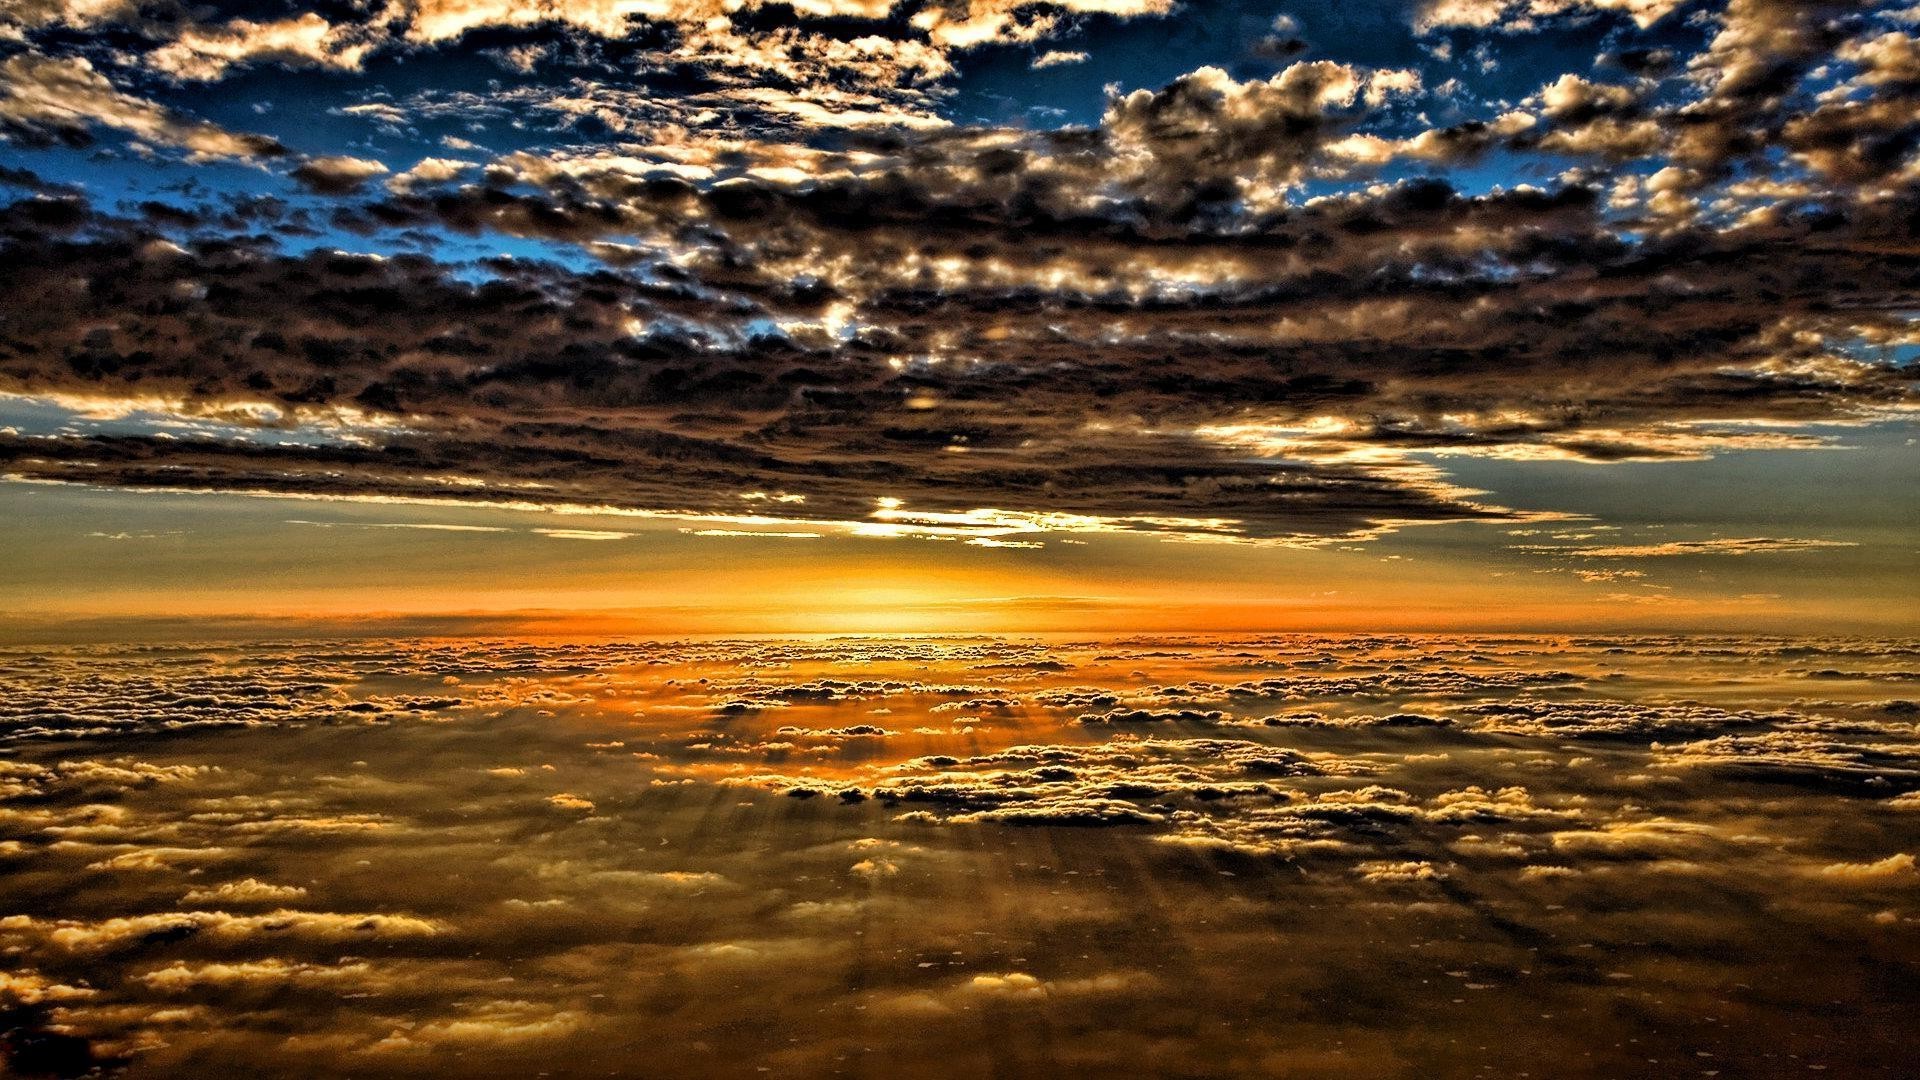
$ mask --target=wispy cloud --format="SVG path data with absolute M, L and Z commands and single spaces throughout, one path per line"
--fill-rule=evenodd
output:
M 1800 552 L 1827 549 L 1857 547 L 1855 542 L 1808 538 L 1751 537 L 1674 541 L 1644 544 L 1588 545 L 1513 545 L 1512 549 L 1534 553 L 1593 558 L 1651 558 L 1705 555 L 1723 555 L 1738 556 L 1763 553 Z M 1587 580 L 1608 580 L 1621 574 L 1611 574 L 1604 577 L 1583 575 Z
M 623 531 L 554 528 L 541 528 L 532 530 L 535 534 L 554 539 L 590 541 L 616 541 L 626 539 L 636 534 Z
M 477 533 L 508 533 L 516 530 L 505 527 L 423 522 L 380 522 L 322 521 L 303 519 L 285 519 L 288 524 L 327 528 L 416 530 L 440 532 Z

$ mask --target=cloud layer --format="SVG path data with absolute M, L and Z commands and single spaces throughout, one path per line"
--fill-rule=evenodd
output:
M 447 640 L 12 650 L 0 656 L 6 753 L 0 778 L 0 942 L 12 960 L 0 988 L 0 1044 L 20 1071 L 201 1076 L 210 1060 L 271 1077 L 346 1070 L 362 1076 L 601 1075 L 638 1069 L 825 1074 L 856 1053 L 909 1075 L 1247 1072 L 1259 1068 L 1406 1077 L 1479 1068 L 1634 1071 L 1649 1056 L 1765 1073 L 1779 1054 L 1853 1075 L 1905 1060 L 1905 1029 L 1871 989 L 1911 960 L 1919 769 L 1912 641 L 1780 639 L 1285 636 L 1043 644 L 982 638 L 542 644 Z
M 1042 40 L 1082 16 L 1158 18 L 1156 5 L 800 6 L 791 22 L 696 5 L 633 21 L 615 9 L 408 4 L 352 30 L 308 11 L 281 23 L 157 27 L 141 63 L 179 80 L 219 81 L 250 65 L 313 66 L 350 80 L 375 55 L 438 50 L 492 27 L 534 35 L 505 51 L 527 79 L 367 97 L 335 110 L 420 145 L 426 129 L 555 123 L 548 138 L 500 152 L 455 135 L 405 161 L 237 133 L 138 95 L 86 48 L 61 56 L 63 28 L 120 26 L 132 9 L 34 7 L 1 73 L 0 114 L 18 145 L 78 144 L 116 130 L 143 150 L 285 171 L 286 195 L 206 191 L 110 208 L 24 171 L 1 225 L 7 333 L 0 345 L 0 390 L 95 400 L 143 399 L 302 433 L 355 417 L 359 440 L 288 447 L 143 438 L 6 439 L 0 452 L 17 475 L 113 484 L 558 503 L 725 516 L 751 494 L 786 493 L 779 519 L 868 521 L 885 498 L 904 514 L 1006 513 L 1034 525 L 1314 543 L 1424 521 L 1518 518 L 1447 482 L 1436 455 L 1610 461 L 1700 458 L 1722 450 L 1822 446 L 1808 425 L 1866 423 L 1910 414 L 1916 205 L 1916 54 L 1906 22 L 1866 5 L 1741 1 L 1701 10 L 1695 50 L 1601 48 L 1593 70 L 1540 71 L 1530 94 L 1477 103 L 1415 69 L 1315 58 L 1276 61 L 1266 77 L 1203 65 L 1158 87 L 1109 92 L 1096 123 L 1048 128 L 956 122 L 936 105 L 955 52 Z M 1679 35 L 1673 4 L 1426 4 L 1407 26 L 1430 51 L 1500 22 L 1510 32 Z M 564 78 L 567 48 L 637 47 L 656 23 L 665 35 L 647 56 L 701 73 L 692 86 Z M 466 260 L 455 249 L 524 244 L 522 257 Z

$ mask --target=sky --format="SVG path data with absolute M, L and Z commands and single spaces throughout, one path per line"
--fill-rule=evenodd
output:
M 1910 1075 L 1920 1045 L 1920 5 L 1891 0 L 0 0 L 0 1075 L 70 1079 L 751 1077 L 1377 1080 Z
M 21 0 L 0 11 L 0 630 L 16 642 L 270 626 L 284 632 L 744 633 L 1555 629 L 1901 632 L 1920 626 L 1920 454 L 1913 422 L 1920 337 L 1920 8 L 1898 3 L 1665 0 L 1364 0 L 1236 5 L 1168 0 L 805 0 L 222 2 Z

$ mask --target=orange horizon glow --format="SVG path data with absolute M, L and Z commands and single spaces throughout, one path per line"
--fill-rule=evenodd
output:
M 1024 635 L 1166 633 L 1179 635 L 1328 633 L 1657 632 L 1696 634 L 1743 632 L 1790 633 L 1806 627 L 1805 611 L 1767 611 L 1750 604 L 1700 602 L 1653 615 L 1620 604 L 1598 603 L 1577 607 L 1553 603 L 1502 606 L 1498 611 L 1433 606 L 1342 604 L 1279 600 L 1157 602 L 1143 598 L 1090 601 L 1041 597 L 914 598 L 896 591 L 871 590 L 877 604 L 751 606 L 660 609 L 628 608 L 461 607 L 433 597 L 422 598 L 417 606 L 361 606 L 345 601 L 305 607 L 241 608 L 219 603 L 170 610 L 123 608 L 109 613 L 15 614 L 0 622 L 0 638 L 62 640 L 67 632 L 86 633 L 88 627 L 112 628 L 135 640 L 150 632 L 191 637 L 196 627 L 243 626 L 301 631 L 310 636 L 392 633 L 424 637 L 512 637 L 526 640 L 672 637 L 742 637 Z M 1847 623 L 1837 604 L 1831 629 L 1844 634 L 1873 625 Z

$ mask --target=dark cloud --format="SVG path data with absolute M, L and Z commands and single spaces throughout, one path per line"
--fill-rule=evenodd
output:
M 1096 236 L 1055 252 L 1061 268 L 1095 276 L 1099 259 L 1281 267 L 1321 251 L 1255 290 L 1177 298 L 958 286 L 930 291 L 909 281 L 797 280 L 771 254 L 797 240 L 807 266 L 846 265 L 830 244 L 898 254 L 860 263 L 883 275 L 939 234 L 889 224 L 925 195 L 833 211 L 833 188 L 722 187 L 710 195 L 671 186 L 608 201 L 583 191 L 563 203 L 489 187 L 389 201 L 399 222 L 497 228 L 583 239 L 677 206 L 683 231 L 703 218 L 732 254 L 693 276 L 498 262 L 480 284 L 420 256 L 276 255 L 270 248 L 213 239 L 176 244 L 140 225 L 108 218 L 70 221 L 76 239 L 56 240 L 37 221 L 61 203 L 15 203 L 5 264 L 12 308 L 0 374 L 15 391 L 160 397 L 190 411 L 242 400 L 270 403 L 286 425 L 365 422 L 349 443 L 279 449 L 139 440 L 11 440 L 15 469 L 37 475 L 133 484 L 561 502 L 708 513 L 741 511 L 740 495 L 772 489 L 802 495 L 781 516 L 862 520 L 883 494 L 916 511 L 986 508 L 1107 518 L 1122 527 L 1286 537 L 1360 532 L 1383 522 L 1499 517 L 1410 460 L 1343 461 L 1352 450 L 1549 453 L 1600 459 L 1702 455 L 1717 446 L 1714 419 L 1814 422 L 1866 416 L 1907 402 L 1911 373 L 1838 355 L 1821 340 L 1893 325 L 1911 276 L 1898 254 L 1914 233 L 1904 200 L 1624 249 L 1608 237 L 1582 189 L 1469 198 L 1420 184 L 1287 213 L 1257 235 L 1163 244 Z M 1516 279 L 1434 278 L 1463 240 L 1531 269 Z M 994 236 L 985 217 L 953 238 L 983 272 L 1036 240 Z M 1242 341 L 1196 345 L 1202 327 L 1230 316 Z M 1853 282 L 1847 315 L 1832 313 L 1828 282 Z M 451 472 L 490 484 L 452 489 L 422 479 Z M 1599 258 L 1606 276 L 1585 280 L 1570 268 Z
M 1312 59 L 1251 80 L 1205 66 L 1156 88 L 1111 93 L 1097 124 L 1049 130 L 923 123 L 946 50 L 1059 29 L 1042 10 L 987 4 L 887 25 L 937 50 L 885 59 L 865 37 L 831 36 L 811 20 L 855 13 L 878 29 L 893 9 L 795 9 L 803 29 L 740 12 L 676 39 L 705 75 L 680 89 L 579 78 L 427 92 L 351 106 L 389 126 L 591 118 L 621 138 L 478 160 L 295 154 L 289 177 L 333 205 L 156 203 L 136 221 L 96 212 L 50 190 L 7 210 L 0 385 L 16 393 L 144 400 L 265 430 L 246 443 L 8 438 L 0 452 L 20 475 L 113 484 L 593 506 L 727 516 L 752 494 L 791 494 L 770 517 L 871 522 L 905 530 L 987 532 L 946 516 L 993 508 L 1011 533 L 1077 526 L 1314 543 L 1428 521 L 1515 519 L 1451 484 L 1426 454 L 1651 461 L 1818 444 L 1795 426 L 1888 418 L 1912 409 L 1912 372 L 1879 351 L 1909 338 L 1916 224 L 1911 33 L 1857 5 L 1740 0 L 1702 14 L 1699 50 L 1682 59 L 1674 37 L 1593 72 L 1549 73 L 1525 99 L 1430 127 L 1410 111 L 1437 92 L 1416 72 Z M 636 29 L 622 16 L 455 4 L 424 6 L 376 32 L 325 18 L 177 28 L 161 51 L 181 78 L 213 78 L 255 62 L 353 69 L 383 48 L 428 49 L 479 29 L 544 24 L 611 41 Z M 23 50 L 6 59 L 4 111 L 18 138 L 58 143 L 104 127 L 191 155 L 265 161 L 287 152 L 136 97 L 88 59 Z M 1614 12 L 1645 32 L 1672 26 L 1674 5 L 1435 4 L 1411 14 L 1417 27 L 1537 29 Z M 553 260 L 439 261 L 393 249 L 503 236 L 547 247 Z M 1445 174 L 1495 151 L 1557 180 L 1463 192 Z M 133 11 L 50 7 L 25 23 L 35 28 L 130 19 Z M 326 229 L 363 237 L 372 254 L 282 253 Z M 799 108 L 800 88 L 828 86 L 849 96 Z M 748 108 L 790 126 L 714 120 Z M 716 61 L 726 42 L 767 48 Z
M 291 171 L 289 175 L 310 191 L 324 195 L 348 195 L 359 191 L 373 178 L 389 171 L 379 162 L 344 156 L 315 158 L 305 161 Z

